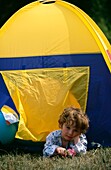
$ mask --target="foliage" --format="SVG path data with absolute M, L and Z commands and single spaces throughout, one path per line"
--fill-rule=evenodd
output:
M 8 153 L 6 154 L 5 152 L 1 154 L 0 155 L 0 169 L 3 170 L 47 170 L 45 169 L 52 170 L 74 170 L 72 169 L 79 170 L 110 170 L 111 168 L 111 148 L 99 148 L 101 149 L 92 150 L 88 151 L 85 155 L 82 155 L 71 158 L 59 158 L 55 157 L 51 158 L 44 158 L 41 156 L 36 155 L 38 154 L 32 154 L 26 153 L 28 154 L 20 153 Z

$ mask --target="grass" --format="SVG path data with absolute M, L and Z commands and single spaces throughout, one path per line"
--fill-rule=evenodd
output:
M 44 158 L 41 156 L 36 155 L 38 154 L 24 153 L 16 153 L 18 152 L 12 153 L 4 152 L 0 152 L 0 170 L 111 170 L 111 148 L 98 148 L 100 149 L 92 150 L 88 151 L 85 155 L 81 155 L 73 158 L 59 158 L 55 157 L 51 158 Z

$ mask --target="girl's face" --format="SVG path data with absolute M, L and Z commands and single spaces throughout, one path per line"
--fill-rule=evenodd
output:
M 67 125 L 65 122 L 61 128 L 62 132 L 62 138 L 66 140 L 67 141 L 71 141 L 77 136 L 81 134 L 79 130 L 76 129 L 74 125 Z

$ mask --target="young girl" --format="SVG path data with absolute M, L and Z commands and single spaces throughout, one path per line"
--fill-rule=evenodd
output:
M 47 156 L 50 157 L 56 155 L 67 156 L 69 155 L 74 156 L 79 153 L 86 153 L 87 147 L 87 140 L 85 134 L 84 134 L 87 130 L 89 126 L 89 122 L 88 118 L 85 114 L 84 115 L 80 109 L 72 107 L 70 107 L 65 109 L 64 110 L 62 114 L 61 114 L 58 123 L 59 121 L 59 126 L 61 130 L 57 130 L 52 132 L 47 136 L 43 151 L 43 156 Z

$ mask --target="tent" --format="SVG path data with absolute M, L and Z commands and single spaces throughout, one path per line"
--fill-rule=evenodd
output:
M 72 105 L 83 108 L 81 109 L 88 114 L 90 121 L 90 126 L 87 135 L 89 146 L 93 142 L 99 143 L 104 146 L 111 146 L 111 113 L 110 109 L 111 93 L 111 79 L 110 75 L 111 69 L 111 46 L 107 39 L 100 29 L 96 24 L 86 13 L 76 6 L 64 1 L 59 0 L 55 1 L 36 1 L 29 4 L 18 10 L 3 26 L 0 31 L 0 108 L 2 109 L 7 105 L 16 111 L 20 117 L 20 120 L 17 132 L 15 138 L 23 142 L 31 141 L 35 143 L 40 143 L 44 142 L 47 135 L 49 133 L 53 130 L 58 128 L 57 120 L 59 115 L 65 107 Z

